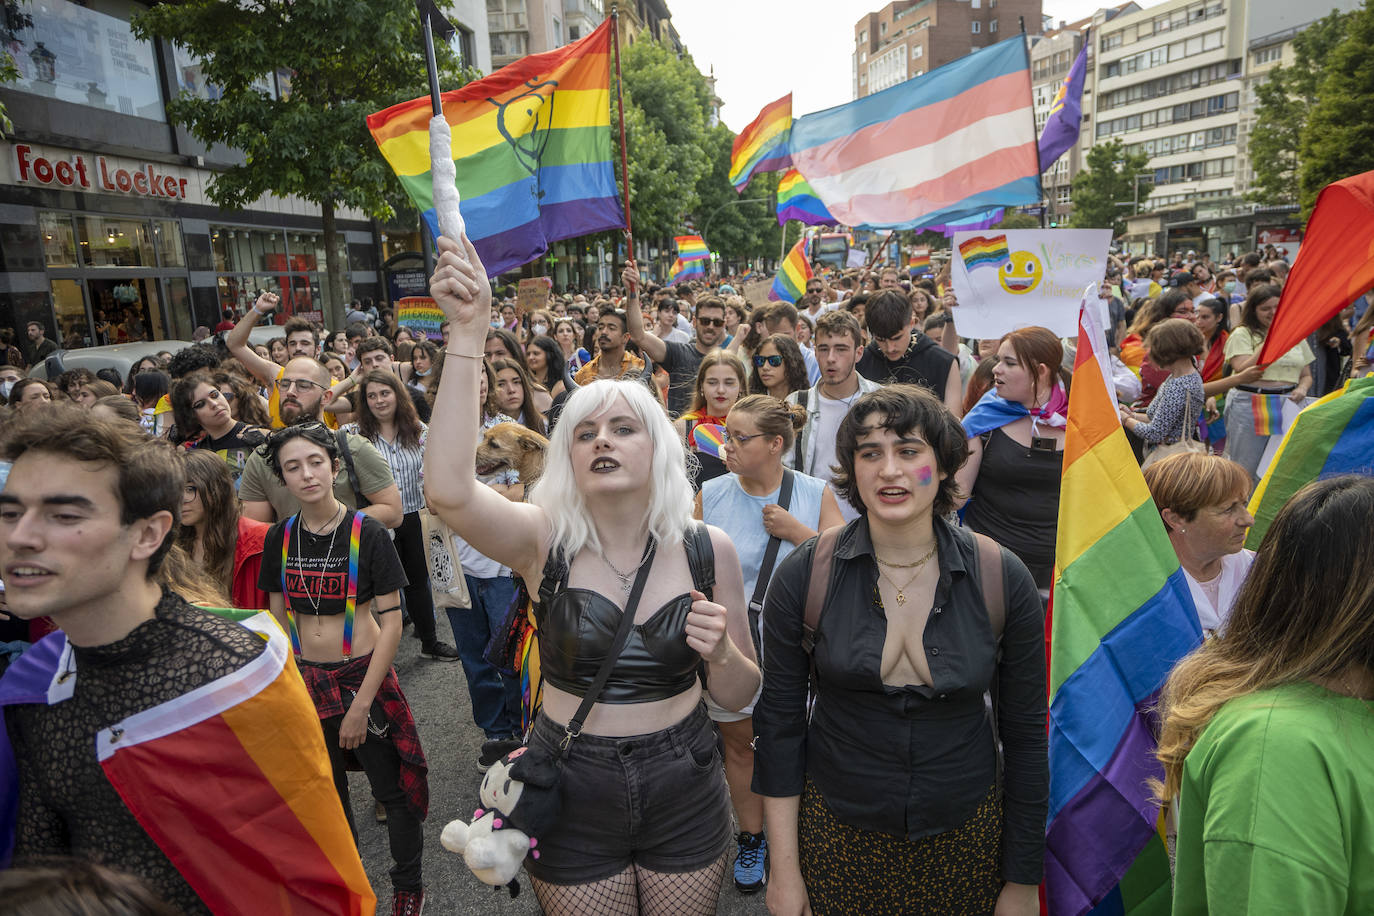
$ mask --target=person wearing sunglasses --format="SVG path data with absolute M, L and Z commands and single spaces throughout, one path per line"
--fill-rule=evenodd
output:
M 219 456 L 228 465 L 235 488 L 254 449 L 265 441 L 267 430 L 234 419 L 231 400 L 216 386 L 208 372 L 199 369 L 178 380 L 172 387 L 170 400 L 177 438 L 185 447 L 204 449 Z
M 338 500 L 351 509 L 359 509 L 389 528 L 399 527 L 403 519 L 401 495 L 387 462 L 372 443 L 356 433 L 340 432 L 334 437 L 342 449 L 343 471 L 333 479 L 333 491 Z M 289 361 L 275 387 L 282 416 L 290 426 L 324 426 L 320 419 L 323 410 L 333 399 L 328 371 L 315 358 L 299 357 Z M 300 509 L 299 501 L 272 472 L 261 452 L 254 452 L 246 462 L 239 487 L 245 517 L 269 523 L 292 515 Z
M 792 393 L 809 387 L 807 370 L 800 346 L 790 335 L 774 334 L 764 337 L 751 361 L 753 368 L 750 380 L 749 391 L 755 394 L 767 394 L 783 401 Z
M 696 338 L 690 343 L 666 341 L 654 335 L 645 325 L 640 308 L 640 275 L 634 263 L 630 262 L 623 271 L 622 277 L 628 289 L 626 310 L 630 338 L 656 365 L 665 369 L 669 375 L 667 406 L 671 417 L 679 416 L 690 407 L 697 370 L 705 354 L 720 347 L 725 337 L 725 305 L 723 300 L 714 296 L 704 298 L 696 304 L 692 325 Z

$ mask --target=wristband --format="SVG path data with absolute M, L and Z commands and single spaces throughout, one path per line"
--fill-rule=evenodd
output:
M 445 355 L 480 360 L 485 359 L 485 353 L 472 354 L 457 352 L 445 349 Z

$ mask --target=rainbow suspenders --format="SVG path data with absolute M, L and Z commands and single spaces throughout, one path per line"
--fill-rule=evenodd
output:
M 358 585 L 358 569 L 363 513 L 355 511 L 352 518 L 349 543 L 347 592 L 345 597 L 344 628 L 342 643 L 342 655 L 344 660 L 351 659 L 353 633 Z M 301 656 L 301 644 L 295 615 L 292 609 L 287 588 L 287 570 L 288 548 L 294 524 L 300 518 L 298 513 L 287 520 L 283 532 L 281 566 L 282 589 L 293 650 L 296 656 Z

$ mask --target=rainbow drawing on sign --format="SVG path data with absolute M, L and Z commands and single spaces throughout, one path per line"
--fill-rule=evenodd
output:
M 717 458 L 722 457 L 722 451 L 725 435 L 725 428 L 717 424 L 697 424 L 693 430 L 693 443 L 697 450 Z
M 431 297 L 404 297 L 397 304 L 397 322 L 399 326 L 409 329 L 414 335 L 422 335 L 431 341 L 442 342 L 440 327 L 444 320 L 443 312 Z
M 987 237 L 983 236 L 972 237 L 959 245 L 959 251 L 967 270 L 971 271 L 984 266 L 996 266 L 1006 261 L 1009 256 L 1009 251 L 1005 234 Z

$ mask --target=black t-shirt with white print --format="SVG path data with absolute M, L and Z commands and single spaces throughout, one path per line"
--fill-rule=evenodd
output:
M 286 561 L 286 598 L 289 609 L 298 614 L 338 615 L 344 612 L 348 581 L 349 551 L 352 517 L 349 511 L 334 532 L 318 535 L 308 532 L 298 516 L 293 526 Z M 375 597 L 397 591 L 407 585 L 407 580 L 395 548 L 383 524 L 364 514 L 360 534 L 358 581 L 356 601 L 360 607 Z M 267 534 L 259 577 L 259 589 L 270 592 L 282 592 L 282 539 L 286 524 L 285 520 L 275 523 Z

